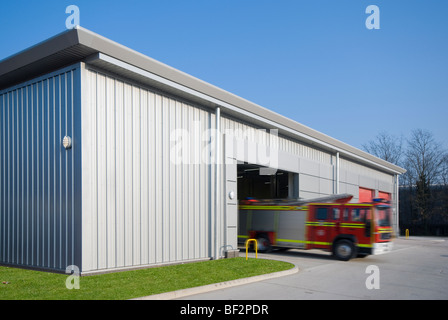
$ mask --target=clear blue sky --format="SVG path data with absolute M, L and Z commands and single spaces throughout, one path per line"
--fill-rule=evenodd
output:
M 306 0 L 228 0 L 66 1 L 62 0 L 22 1 L 1 1 L 0 20 L 0 60 L 65 30 L 66 7 L 72 3 L 80 8 L 80 25 L 126 46 L 331 136 L 359 148 L 382 131 L 407 137 L 412 129 L 421 128 L 431 130 L 437 140 L 448 146 L 448 1 L 436 0 Z M 365 27 L 366 7 L 373 4 L 380 8 L 380 30 L 369 30 Z

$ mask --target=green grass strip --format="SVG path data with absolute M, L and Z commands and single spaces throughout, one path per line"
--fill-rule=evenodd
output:
M 241 258 L 224 259 L 174 265 L 88 276 L 79 278 L 80 289 L 66 289 L 66 280 L 68 275 L 6 267 L 0 267 L 0 300 L 122 300 L 216 283 L 291 269 L 293 265 L 285 262 L 265 259 L 249 259 Z

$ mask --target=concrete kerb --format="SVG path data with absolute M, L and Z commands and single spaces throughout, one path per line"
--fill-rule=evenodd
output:
M 289 275 L 299 272 L 299 269 L 297 265 L 294 265 L 294 267 L 290 269 L 282 271 L 265 274 L 251 277 L 238 279 L 207 285 L 179 290 L 136 298 L 129 300 L 170 300 L 185 297 L 190 295 L 199 294 L 221 289 L 252 283 L 269 279 L 272 279 Z

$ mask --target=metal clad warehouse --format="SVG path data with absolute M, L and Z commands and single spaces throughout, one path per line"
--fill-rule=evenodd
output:
M 364 201 L 370 197 L 383 196 L 390 198 L 394 207 L 394 226 L 397 231 L 398 212 L 397 189 L 398 175 L 405 171 L 398 167 L 138 53 L 85 29 L 79 27 L 64 32 L 0 62 L 0 264 L 64 272 L 68 265 L 77 265 L 83 274 L 202 259 L 220 258 L 237 248 L 238 199 L 253 192 L 265 195 L 294 198 L 308 198 L 339 193 L 351 193 L 355 201 Z M 270 173 L 257 175 L 267 168 L 276 169 Z M 257 176 L 249 174 L 256 170 Z

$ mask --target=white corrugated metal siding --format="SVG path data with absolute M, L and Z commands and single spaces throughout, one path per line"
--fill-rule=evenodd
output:
M 56 270 L 64 270 L 69 265 L 79 263 L 79 256 L 75 253 L 79 242 L 79 232 L 75 223 L 79 218 L 77 203 L 79 199 L 75 189 L 78 182 L 74 175 L 75 162 L 78 158 L 76 153 L 80 150 L 76 144 L 79 132 L 74 132 L 75 113 L 77 108 L 77 85 L 79 88 L 79 69 L 74 67 L 59 71 L 0 92 L 0 249 L 0 263 Z M 67 152 L 62 146 L 62 140 L 65 135 L 71 136 L 74 142 L 73 148 Z
M 226 117 L 222 117 L 221 126 L 223 133 L 227 130 L 233 133 L 234 136 L 239 139 L 244 139 L 269 146 L 296 156 L 330 165 L 331 163 L 331 154 L 292 140 L 278 135 L 274 140 L 272 136 L 276 132 L 271 132 L 269 128 L 265 129 L 260 129 L 244 123 Z
M 214 190 L 214 167 L 204 161 L 210 154 L 207 138 L 202 135 L 214 126 L 214 115 L 202 109 L 88 67 L 82 75 L 85 86 L 83 90 L 83 169 L 82 173 L 83 187 L 83 272 L 98 270 L 140 266 L 211 257 L 211 233 L 210 216 L 213 212 Z M 186 139 L 181 152 L 174 149 L 177 140 L 173 134 L 179 127 L 188 132 L 190 139 Z M 178 153 L 182 155 L 183 164 L 176 164 L 171 158 Z

